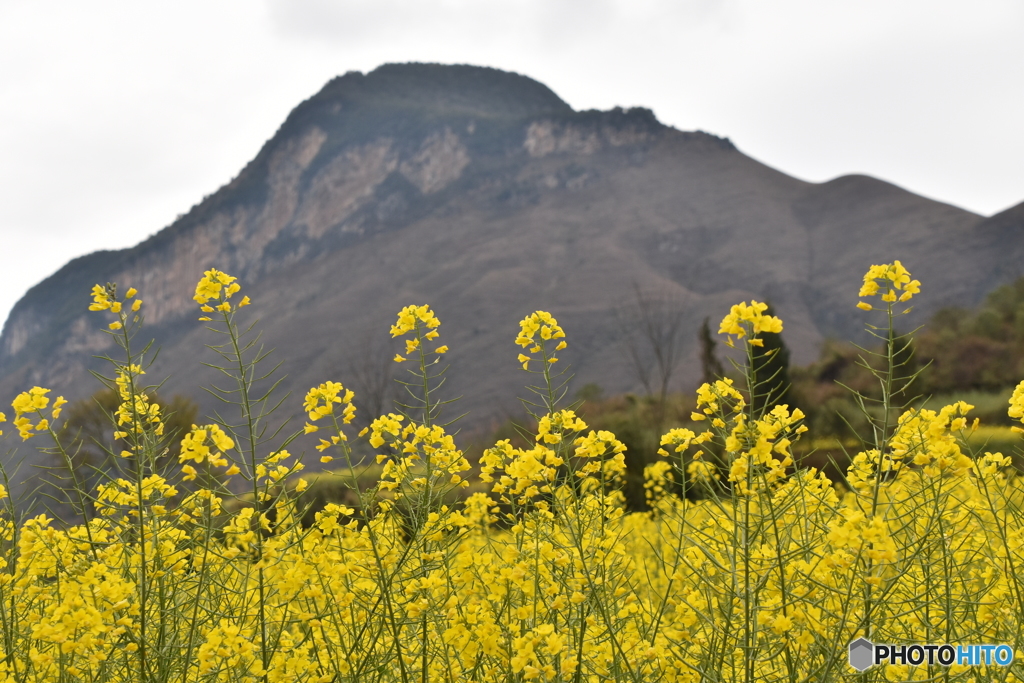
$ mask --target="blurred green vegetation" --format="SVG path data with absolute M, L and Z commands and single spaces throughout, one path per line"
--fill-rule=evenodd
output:
M 909 334 L 893 341 L 898 345 L 902 376 L 916 378 L 900 397 L 905 406 L 937 410 L 960 399 L 974 406 L 972 415 L 988 426 L 1008 426 L 1013 423 L 1007 414 L 1008 402 L 1014 388 L 1024 377 L 1024 277 L 1013 283 L 994 290 L 976 310 L 948 308 L 941 310 L 908 341 Z M 879 395 L 878 383 L 862 364 L 863 351 L 850 344 L 829 341 L 824 344 L 819 360 L 809 366 L 791 369 L 791 401 L 806 413 L 809 432 L 817 438 L 830 438 L 856 443 L 858 434 L 865 434 L 867 424 L 848 387 L 868 396 Z
M 975 407 L 970 414 L 980 419 L 980 426 L 963 445 L 974 453 L 997 452 L 1012 456 L 1021 468 L 1021 435 L 1011 430 L 1007 409 L 1012 390 L 1024 377 L 1024 277 L 1014 283 L 996 289 L 976 310 L 942 309 L 921 329 L 899 335 L 890 341 L 896 346 L 896 377 L 914 380 L 894 398 L 901 402 L 894 413 L 911 407 L 936 410 L 962 399 Z M 867 368 L 877 360 L 870 352 L 881 352 L 887 340 L 880 340 L 875 349 L 861 349 L 849 343 L 827 340 L 814 364 L 790 368 L 783 335 L 765 334 L 765 346 L 758 357 L 763 377 L 782 378 L 789 391 L 777 391 L 782 400 L 770 400 L 766 407 L 781 401 L 804 411 L 809 432 L 792 450 L 797 464 L 823 469 L 833 481 L 842 481 L 850 459 L 870 436 L 868 422 L 855 398 L 854 391 L 871 398 L 881 395 L 879 383 Z M 606 397 L 598 384 L 587 384 L 576 392 L 576 411 L 592 429 L 610 430 L 626 445 L 627 479 L 623 488 L 630 510 L 644 510 L 643 468 L 656 461 L 661 434 L 678 426 L 701 432 L 702 425 L 689 420 L 695 405 L 694 393 L 641 396 L 630 394 Z M 722 373 L 715 351 L 715 345 L 706 321 L 698 334 L 702 377 Z M 510 420 L 495 429 L 489 442 L 509 437 L 519 447 L 529 445 L 520 432 L 528 432 L 535 426 Z
M 85 491 L 93 491 L 99 484 L 120 477 L 130 477 L 132 461 L 119 455 L 127 446 L 123 440 L 114 438 L 113 424 L 117 424 L 116 412 L 121 401 L 118 391 L 105 387 L 89 398 L 71 402 L 64 408 L 66 419 L 61 429 L 61 439 L 65 446 L 66 458 L 53 448 L 48 450 L 49 459 L 43 467 L 37 490 L 41 495 L 46 511 L 61 519 L 68 520 L 80 518 L 75 506 L 68 498 L 68 492 L 77 487 Z M 162 441 L 157 447 L 157 464 L 165 469 L 172 463 L 177 463 L 181 440 L 197 420 L 199 406 L 193 399 L 179 395 L 167 399 L 152 391 L 147 394 L 150 403 L 159 406 L 164 426 Z M 201 468 L 198 481 L 185 482 L 177 478 L 174 483 L 184 492 L 213 485 L 222 478 L 207 465 Z
M 1024 278 L 991 292 L 981 306 L 973 311 L 951 308 L 938 311 L 917 337 L 917 345 L 920 357 L 932 360 L 930 367 L 922 374 L 920 391 L 929 394 L 943 394 L 970 390 L 995 393 L 1015 386 L 1024 375 Z

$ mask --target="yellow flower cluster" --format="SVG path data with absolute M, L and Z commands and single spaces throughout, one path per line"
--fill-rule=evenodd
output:
M 644 479 L 645 499 L 651 511 L 656 511 L 661 507 L 662 503 L 672 491 L 674 481 L 671 475 L 673 468 L 672 464 L 664 460 L 658 460 L 646 466 L 644 470 Z
M 619 477 L 624 476 L 626 471 L 624 454 L 626 447 L 612 432 L 605 430 L 591 431 L 586 435 L 576 439 L 574 454 L 576 458 L 590 459 L 575 471 L 576 476 L 583 477 L 600 474 L 603 481 L 617 482 Z
M 905 302 L 910 300 L 913 295 L 920 292 L 920 281 L 911 279 L 910 274 L 898 259 L 891 264 L 872 265 L 864 276 L 864 282 L 859 292 L 859 297 L 870 297 L 882 292 L 881 300 L 890 306 L 896 301 Z M 856 305 L 863 310 L 872 310 L 872 305 L 862 301 Z M 901 295 L 896 293 L 902 291 Z
M 544 415 L 538 422 L 536 441 L 545 443 L 554 444 L 562 442 L 564 434 L 581 432 L 587 429 L 586 423 L 571 410 L 561 410 L 549 415 Z
M 897 547 L 885 518 L 879 515 L 869 518 L 859 509 L 847 507 L 842 510 L 842 516 L 832 520 L 827 538 L 833 552 L 825 560 L 831 565 L 837 567 L 848 567 L 853 565 L 860 556 L 869 560 L 872 566 L 871 575 L 865 580 L 871 585 L 877 586 L 883 584 L 886 573 L 883 563 L 891 563 L 898 558 Z
M 747 405 L 744 397 L 734 386 L 732 378 L 718 379 L 712 384 L 704 383 L 697 390 L 697 410 L 691 414 L 691 419 L 695 421 L 703 421 L 710 418 L 714 427 L 721 429 L 725 427 L 726 421 L 731 415 L 742 413 Z
M 234 547 L 241 548 L 247 548 L 249 544 L 256 540 L 257 532 L 254 528 L 253 519 L 257 511 L 251 507 L 243 507 L 224 527 L 224 533 Z M 269 520 L 264 521 L 266 515 L 260 515 L 260 528 L 270 529 Z
M 480 459 L 481 470 L 480 477 L 481 481 L 487 483 L 495 482 L 490 490 L 499 496 L 503 503 L 513 503 L 511 496 L 515 498 L 515 502 L 522 505 L 539 495 L 551 493 L 551 484 L 555 481 L 559 467 L 566 461 L 553 450 L 540 444 L 530 449 L 514 448 L 509 440 L 503 440 L 485 450 Z M 498 471 L 503 473 L 496 478 Z
M 855 491 L 873 491 L 880 479 L 901 481 L 907 477 L 916 478 L 922 474 L 929 479 L 944 477 L 962 477 L 974 467 L 974 462 L 961 450 L 961 433 L 968 428 L 966 415 L 974 407 L 962 401 L 943 407 L 940 411 L 911 409 L 899 416 L 896 432 L 890 440 L 890 450 L 881 454 L 876 450 L 861 452 L 854 456 L 847 479 Z
M 214 518 L 223 511 L 223 499 L 207 489 L 200 489 L 185 496 L 176 512 L 179 520 L 184 524 L 202 523 L 205 518 Z M 197 561 L 193 557 L 193 562 Z
M 97 284 L 93 286 L 91 294 L 93 298 L 93 303 L 88 306 L 90 311 L 112 310 L 117 302 L 114 299 L 113 292 L 107 287 Z M 119 304 L 114 312 L 120 312 L 120 306 Z
M 390 332 L 392 337 L 397 337 L 414 331 L 421 325 L 431 330 L 436 329 L 441 323 L 427 305 L 417 306 L 411 305 L 405 307 L 399 312 L 397 321 L 391 328 Z
M 244 296 L 233 308 L 229 300 L 232 296 L 241 290 L 240 285 L 236 282 L 237 278 L 215 269 L 209 269 L 197 284 L 193 300 L 200 304 L 201 312 L 210 313 L 217 311 L 227 314 L 251 303 L 248 296 Z M 210 317 L 204 316 L 199 318 L 200 321 L 211 321 Z
M 751 301 L 749 305 L 743 302 L 732 306 L 730 312 L 722 320 L 719 331 L 720 334 L 735 335 L 737 341 L 745 336 L 749 336 L 748 342 L 754 346 L 763 346 L 763 341 L 757 335 L 763 332 L 774 333 L 782 333 L 782 321 L 779 317 L 763 314 L 769 306 L 763 302 Z M 730 346 L 734 345 L 733 338 L 729 337 L 726 343 Z
M 413 332 L 414 338 L 406 340 L 406 354 L 408 355 L 419 349 L 422 353 L 424 341 L 431 341 L 437 338 L 439 334 L 436 329 L 440 325 L 440 321 L 427 305 L 417 306 L 411 305 L 405 307 L 399 312 L 396 324 L 392 326 L 390 331 L 392 338 L 397 337 Z M 432 352 L 440 356 L 448 351 L 448 346 L 440 346 Z M 407 358 L 397 353 L 394 358 L 394 362 L 403 362 Z
M 183 464 L 182 469 L 186 481 L 196 480 L 198 472 L 190 462 L 198 464 L 206 462 L 215 467 L 228 467 L 230 463 L 224 454 L 235 447 L 235 443 L 223 430 L 219 425 L 213 424 L 201 427 L 193 425 L 191 431 L 182 438 L 179 462 Z M 231 465 L 225 473 L 230 476 L 239 473 L 238 465 Z
M 576 438 L 574 455 L 579 458 L 602 459 L 609 457 L 617 463 L 622 463 L 622 454 L 627 448 L 618 440 L 612 432 L 605 430 L 591 430 L 587 435 Z
M 134 515 L 138 514 L 137 509 L 147 503 L 174 497 L 178 494 L 178 489 L 163 477 L 154 474 L 144 478 L 137 487 L 133 482 L 121 478 L 102 484 L 98 488 L 95 507 L 100 515 L 109 516 L 120 510 L 135 508 Z
M 570 410 L 563 410 L 541 417 L 536 436 L 537 445 L 532 448 L 522 449 L 514 447 L 509 440 L 500 441 L 493 447 L 486 449 L 480 458 L 480 481 L 492 484 L 491 492 L 497 494 L 503 503 L 526 505 L 532 501 L 544 508 L 546 503 L 534 500 L 539 496 L 555 493 L 560 470 L 568 465 L 575 478 L 583 480 L 585 489 L 593 489 L 601 483 L 617 483 L 625 473 L 625 446 L 610 432 L 605 430 L 591 431 L 585 435 L 575 436 L 587 429 L 587 424 Z
M 292 454 L 286 449 L 280 449 L 273 452 L 261 463 L 255 467 L 256 484 L 277 484 L 289 476 L 304 469 L 304 464 L 295 460 L 291 465 L 280 464 L 285 460 L 292 458 Z M 295 488 L 296 492 L 301 492 L 308 484 L 303 480 L 299 480 Z M 265 498 L 269 495 L 261 491 L 261 498 Z
M 401 414 L 390 413 L 373 420 L 370 426 L 361 431 L 359 436 L 364 436 L 368 431 L 370 434 L 369 442 L 373 448 L 379 448 L 387 442 L 392 442 L 398 439 L 402 429 L 401 423 L 406 419 Z
M 62 410 L 62 406 L 68 402 L 61 396 L 55 400 L 50 412 L 49 418 L 43 416 L 43 412 L 49 405 L 49 398 L 45 395 L 52 390 L 36 386 L 26 392 L 21 393 L 11 402 L 15 412 L 14 426 L 19 430 L 19 435 L 25 441 L 35 435 L 33 429 L 37 432 L 44 431 L 50 428 L 52 420 L 58 419 Z M 38 419 L 34 425 L 29 415 L 35 415 Z M 6 421 L 6 416 L 0 412 L 0 422 Z
M 688 449 L 692 442 L 701 443 L 698 439 L 697 435 L 691 430 L 683 428 L 674 428 L 662 436 L 660 442 L 660 446 L 671 446 L 674 452 L 681 453 Z M 668 456 L 669 452 L 663 448 L 659 448 L 658 453 L 663 456 Z
M 743 414 L 736 416 L 733 428 L 725 440 L 725 452 L 732 456 L 729 478 L 740 495 L 748 495 L 762 487 L 771 487 L 786 477 L 787 469 L 794 463 L 789 449 L 794 439 L 808 429 L 801 423 L 805 415 L 798 409 L 789 410 L 788 405 L 777 405 L 769 413 L 749 424 Z
M 311 424 L 321 418 L 334 415 L 334 403 L 342 404 L 341 424 L 348 424 L 355 418 L 356 408 L 352 402 L 354 397 L 354 392 L 343 387 L 341 383 L 328 381 L 310 389 L 307 393 L 304 400 L 304 409 L 307 413 L 310 421 L 306 423 L 304 430 L 306 434 L 313 433 L 319 430 L 318 426 Z M 348 439 L 335 421 L 336 433 L 328 439 L 321 439 L 316 449 L 322 452 L 335 445 Z M 321 462 L 327 463 L 332 461 L 334 457 L 327 455 L 322 455 Z
M 243 633 L 241 626 L 226 619 L 220 619 L 217 625 L 207 633 L 206 640 L 199 648 L 197 656 L 199 662 L 198 673 L 202 676 L 217 674 L 216 680 L 221 681 L 239 680 L 234 676 L 259 676 L 264 673 L 261 662 L 257 661 L 258 653 L 253 643 L 253 633 Z
M 131 434 L 138 436 L 143 434 L 147 429 L 151 429 L 153 434 L 157 436 L 164 435 L 164 426 L 159 405 L 153 402 L 135 383 L 137 378 L 145 373 L 141 366 L 134 364 L 118 367 L 115 378 L 115 383 L 120 401 L 116 412 L 117 426 L 113 436 L 117 439 L 125 439 Z M 129 443 L 130 448 L 122 451 L 122 457 L 131 457 L 133 451 L 141 447 L 141 443 Z
M 678 464 L 675 464 L 676 469 L 681 475 L 684 470 L 691 480 L 702 484 L 718 477 L 714 465 L 702 460 L 704 454 L 703 450 L 697 450 L 692 454 L 689 464 L 684 465 L 684 455 L 692 445 L 697 446 L 710 441 L 714 435 L 710 430 L 697 434 L 689 429 L 675 427 L 662 436 L 657 453 L 664 457 L 670 457 L 671 453 L 663 447 L 670 447 L 672 453 L 678 454 Z M 666 461 L 658 461 L 649 467 L 658 467 L 649 473 L 658 483 L 673 466 Z M 706 384 L 702 387 L 706 392 L 707 401 L 703 405 L 713 413 L 715 409 L 708 406 L 716 400 L 710 392 L 710 386 Z M 663 496 L 664 483 L 659 483 L 655 486 L 660 489 L 652 500 L 660 500 Z
M 557 358 L 549 355 L 546 343 L 550 340 L 562 340 L 555 345 L 554 350 L 559 351 L 566 348 L 568 344 L 564 341 L 565 333 L 551 314 L 544 311 L 536 311 L 520 321 L 520 331 L 515 341 L 516 344 L 524 348 L 528 347 L 531 354 L 541 353 L 545 366 L 557 362 Z M 531 357 L 524 353 L 520 353 L 517 360 L 522 363 L 523 369 L 527 371 Z
M 1010 400 L 1010 407 L 1008 411 L 1009 417 L 1019 421 L 1024 421 L 1024 380 L 1015 387 Z M 1017 432 L 1024 432 L 1024 429 L 1014 426 L 1013 429 Z
M 345 390 L 341 383 L 328 381 L 308 390 L 304 402 L 304 408 L 307 412 L 310 421 L 315 421 L 323 417 L 334 414 L 333 403 L 343 403 L 342 422 L 348 425 L 354 418 L 356 409 L 352 401 L 355 393 L 351 390 Z M 344 394 L 339 396 L 343 390 Z
M 691 481 L 698 484 L 706 484 L 712 481 L 720 478 L 715 467 L 712 463 L 699 459 L 695 456 L 686 467 L 686 473 Z
M 89 305 L 89 311 L 101 311 L 108 310 L 119 315 L 119 319 L 109 324 L 109 330 L 117 330 L 122 328 L 127 319 L 122 303 L 116 299 L 116 288 L 112 285 L 103 286 L 98 284 L 92 288 L 93 303 Z M 135 299 L 130 308 L 131 312 L 138 313 L 143 303 L 141 299 Z M 125 302 L 135 297 L 137 293 L 136 288 L 129 288 L 125 294 Z
M 922 468 L 925 475 L 933 477 L 951 474 L 961 474 L 972 466 L 972 461 L 962 452 L 957 435 L 967 428 L 966 414 L 974 407 L 962 401 L 944 407 L 938 412 L 926 409 L 918 410 L 912 409 L 900 416 L 896 432 L 890 441 L 891 455 L 895 460 L 908 461 Z
M 403 497 L 411 492 L 435 491 L 446 488 L 468 486 L 468 482 L 460 475 L 471 467 L 461 451 L 455 445 L 453 437 L 440 426 L 418 424 L 411 422 L 400 428 L 400 416 L 391 414 L 374 420 L 371 426 L 371 443 L 375 448 L 387 443 L 390 448 L 399 453 L 399 457 L 391 458 L 386 455 L 378 455 L 377 462 L 384 462 L 380 485 L 382 489 L 395 491 L 395 498 Z
M 139 613 L 133 583 L 123 576 L 116 564 L 117 556 L 106 552 L 91 556 L 81 551 L 72 536 L 55 532 L 49 525 L 50 520 L 43 515 L 29 520 L 22 527 L 18 545 L 19 555 L 34 571 L 30 574 L 21 574 L 19 583 L 12 586 L 14 594 L 36 596 L 22 615 L 31 626 L 31 638 L 38 644 L 31 654 L 31 676 L 26 675 L 25 666 L 21 664 L 19 676 L 11 676 L 10 681 L 55 681 L 72 677 L 90 678 L 88 672 L 103 668 L 116 653 L 109 643 L 125 640 Z M 60 577 L 60 600 L 45 600 L 49 592 L 44 586 Z M 8 657 L 8 671 L 20 667 Z M 72 567 L 63 566 L 55 560 L 75 562 Z M 109 541 L 109 537 L 100 536 L 97 541 Z

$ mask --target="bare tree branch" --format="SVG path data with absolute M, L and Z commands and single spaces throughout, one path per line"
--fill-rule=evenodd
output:
M 347 383 L 355 392 L 357 406 L 361 409 L 357 414 L 357 424 L 368 424 L 374 419 L 393 407 L 395 396 L 395 364 L 393 360 L 393 351 L 390 337 L 376 327 L 370 327 L 365 330 L 356 343 L 352 345 L 352 351 L 344 366 L 344 374 L 348 379 Z
M 616 317 L 620 330 L 623 347 L 632 363 L 635 375 L 649 396 L 656 396 L 663 403 L 667 395 L 672 378 L 682 358 L 682 339 L 681 334 L 685 308 L 680 298 L 668 290 L 644 290 L 634 281 L 633 287 L 634 298 L 616 311 Z

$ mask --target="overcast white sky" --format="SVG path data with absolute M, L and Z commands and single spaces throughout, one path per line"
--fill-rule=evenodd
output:
M 1024 1 L 1011 0 L 506 0 L 178 0 L 168 4 L 133 0 L 0 0 L 0 321 L 26 290 L 74 257 L 97 249 L 129 247 L 165 226 L 206 195 L 231 179 L 275 131 L 290 110 L 332 77 L 350 70 L 368 71 L 385 62 L 422 61 L 486 65 L 522 73 L 545 83 L 576 109 L 649 106 L 661 121 L 684 130 L 699 129 L 730 137 L 743 152 L 798 178 L 819 182 L 847 173 L 866 173 L 987 216 L 1024 200 Z

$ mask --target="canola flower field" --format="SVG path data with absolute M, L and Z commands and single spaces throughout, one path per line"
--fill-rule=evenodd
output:
M 394 360 L 411 370 L 409 405 L 374 420 L 364 434 L 383 468 L 372 486 L 353 476 L 353 506 L 329 504 L 304 528 L 296 497 L 305 487 L 301 462 L 288 451 L 315 447 L 322 461 L 354 466 L 352 422 L 358 397 L 334 380 L 308 390 L 303 406 L 309 421 L 292 435 L 266 429 L 274 397 L 255 388 L 261 351 L 252 330 L 239 330 L 234 314 L 250 302 L 232 276 L 210 269 L 194 293 L 229 388 L 216 390 L 236 413 L 231 422 L 194 426 L 170 461 L 161 455 L 164 418 L 144 383 L 148 350 L 134 348 L 143 320 L 139 292 L 96 285 L 90 309 L 106 317 L 123 356 L 112 361 L 110 383 L 122 400 L 112 419 L 122 467 L 95 490 L 72 489 L 71 500 L 86 523 L 65 528 L 45 516 L 21 520 L 4 487 L 0 571 L 0 683 L 56 682 L 499 681 L 795 681 L 1018 680 L 1024 620 L 1024 495 L 1009 454 L 971 451 L 971 407 L 962 401 L 936 411 L 903 409 L 891 401 L 903 388 L 893 352 L 893 321 L 921 287 L 898 261 L 868 270 L 858 304 L 885 351 L 867 354 L 865 365 L 879 381 L 882 399 L 859 398 L 874 430 L 839 486 L 814 469 L 794 468 L 790 448 L 805 430 L 800 411 L 781 405 L 757 414 L 750 367 L 763 333 L 781 331 L 783 323 L 758 302 L 733 306 L 719 330 L 746 353 L 745 382 L 725 379 L 700 387 L 693 419 L 707 430 L 672 429 L 662 438 L 662 460 L 646 468 L 650 512 L 626 514 L 620 489 L 625 447 L 608 431 L 594 431 L 562 401 L 556 353 L 567 346 L 566 335 L 551 314 L 539 311 L 520 322 L 518 360 L 534 379 L 536 429 L 529 449 L 503 441 L 486 450 L 474 469 L 441 423 L 437 394 L 440 322 L 426 305 L 403 308 L 390 332 L 406 346 Z M 847 662 L 847 644 L 861 635 L 876 643 L 1006 643 L 1018 654 L 1012 666 L 879 665 L 859 674 Z M 13 399 L 15 433 L 73 463 L 59 427 L 64 399 L 36 386 Z M 1024 418 L 1024 382 L 1013 393 L 1009 416 Z M 472 481 L 481 490 L 461 500 L 452 494 Z M 242 504 L 228 505 L 229 491 L 247 492 Z

